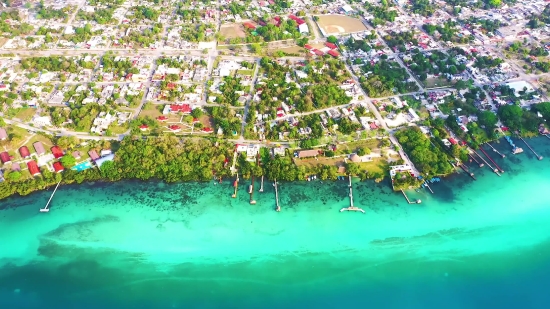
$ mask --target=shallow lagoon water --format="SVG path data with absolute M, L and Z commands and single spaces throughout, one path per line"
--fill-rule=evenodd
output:
M 48 191 L 0 201 L 0 308 L 301 308 L 308 305 L 323 308 L 349 308 L 357 306 L 396 308 L 549 308 L 550 300 L 546 288 L 550 282 L 550 140 L 541 138 L 528 141 L 545 159 L 540 161 L 527 152 L 513 157 L 506 143 L 494 144 L 508 155 L 504 160 L 487 151 L 506 172 L 500 178 L 486 168 L 479 169 L 470 164 L 478 180 L 459 174 L 432 185 L 435 193 L 408 191 L 411 199 L 422 198 L 422 204 L 407 204 L 402 195 L 392 192 L 388 183 L 354 182 L 355 205 L 365 209 L 367 214 L 338 212 L 348 204 L 346 181 L 326 182 L 281 183 L 279 192 L 282 212 L 275 212 L 274 188 L 266 181 L 264 193 L 255 192 L 256 205 L 250 205 L 246 191 L 249 181 L 242 181 L 237 199 L 231 198 L 231 182 L 166 184 L 158 182 L 127 182 L 60 187 L 47 214 L 38 212 L 50 196 Z

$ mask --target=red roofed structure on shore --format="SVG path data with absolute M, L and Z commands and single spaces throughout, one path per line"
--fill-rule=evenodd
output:
M 172 104 L 170 107 L 170 111 L 173 112 L 181 112 L 184 114 L 190 114 L 192 110 L 189 104 L 181 104 L 183 105 Z
M 208 127 L 205 128 L 204 129 L 203 127 L 202 132 L 207 133 L 212 133 L 213 131 L 213 129 Z
M 29 158 L 30 156 L 30 152 L 28 148 L 29 147 L 23 146 L 21 148 L 20 146 L 19 152 L 22 158 Z
M 164 116 L 161 116 L 157 117 L 157 120 L 160 121 L 167 121 L 168 119 L 168 117 Z
M 59 162 L 55 162 L 54 161 L 53 166 L 55 173 L 59 173 L 63 171 L 64 171 L 64 169 L 63 165 Z
M 292 14 L 290 16 L 289 14 L 289 19 L 294 20 L 298 25 L 305 24 L 305 21 L 302 19 Z
M 330 48 L 332 49 L 336 49 L 338 48 L 336 44 L 328 42 L 326 42 L 325 45 Z
M 338 57 L 341 55 L 335 50 L 331 50 L 327 52 L 329 53 L 328 54 L 334 57 Z
M 324 55 L 324 52 L 318 49 L 312 49 L 311 52 L 313 52 L 315 55 L 322 56 Z
M 0 153 L 0 159 L 4 164 L 7 163 L 11 162 L 11 158 L 8 152 L 7 151 L 3 151 L 5 152 Z
M 40 175 L 40 170 L 36 162 L 37 161 L 32 160 L 27 162 L 27 166 L 29 171 L 32 176 Z
M 62 149 L 58 146 L 53 146 L 51 149 L 52 153 L 56 159 L 57 159 L 61 158 L 64 155 Z
M 139 126 L 139 128 L 141 131 L 145 131 L 149 128 L 148 125 L 144 124 L 143 124 Z
M 255 30 L 256 28 L 257 27 L 253 24 L 249 22 L 245 22 L 244 24 L 243 22 L 243 26 L 248 29 Z
M 306 45 L 305 43 L 304 48 L 310 50 L 314 48 L 311 46 L 312 45 L 307 44 Z

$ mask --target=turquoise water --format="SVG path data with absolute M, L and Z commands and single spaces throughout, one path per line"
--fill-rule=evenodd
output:
M 60 187 L 47 214 L 38 212 L 48 199 L 50 192 L 40 192 L 29 196 L 0 201 L 0 308 L 302 308 L 306 306 L 320 308 L 386 307 L 393 308 L 549 308 L 550 298 L 547 288 L 550 283 L 550 139 L 536 139 L 529 142 L 546 159 L 539 161 L 530 153 L 513 156 L 504 142 L 496 146 L 509 156 L 504 159 L 493 157 L 506 172 L 500 178 L 486 168 L 472 167 L 478 181 L 461 173 L 431 185 L 435 193 L 408 191 L 411 199 L 422 199 L 422 205 L 408 205 L 401 194 L 391 192 L 388 183 L 360 182 L 354 184 L 355 204 L 365 209 L 367 213 L 340 213 L 339 209 L 349 204 L 346 181 L 326 182 L 282 183 L 279 190 L 282 212 L 275 212 L 274 189 L 266 181 L 264 193 L 255 192 L 256 205 L 250 205 L 246 188 L 250 181 L 243 181 L 237 198 L 233 200 L 231 183 L 189 183 L 169 185 L 157 182 L 128 182 Z
M 83 162 L 74 166 L 72 169 L 74 170 L 81 171 L 91 168 L 93 166 L 91 162 L 87 161 Z

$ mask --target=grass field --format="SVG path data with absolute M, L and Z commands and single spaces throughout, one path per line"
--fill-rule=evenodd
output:
M 30 121 L 32 118 L 36 113 L 36 109 L 28 107 L 21 107 L 23 108 L 19 108 L 15 116 L 15 117 L 20 119 L 23 121 Z
M 139 114 L 140 117 L 144 118 L 148 116 L 148 117 L 153 118 L 157 118 L 157 117 L 162 115 L 160 109 L 164 107 L 164 105 L 160 105 L 152 104 L 146 103 L 143 108 Z
M 367 30 L 361 20 L 347 16 L 341 15 L 319 15 L 317 23 L 325 35 L 338 34 L 349 33 L 363 31 Z
M 423 83 L 426 88 L 446 87 L 452 86 L 453 84 L 452 82 L 445 78 L 427 78 Z
M 220 33 L 223 37 L 227 39 L 236 38 L 242 38 L 246 37 L 246 33 L 244 31 L 242 24 L 238 24 L 236 23 L 234 24 L 222 25 L 220 29 Z
M 348 154 L 354 153 L 358 148 L 361 148 L 366 147 L 372 150 L 379 148 L 380 142 L 380 140 L 376 139 L 370 139 L 366 140 L 363 140 L 346 143 L 342 144 L 338 144 L 335 153 L 335 155 L 339 155 Z

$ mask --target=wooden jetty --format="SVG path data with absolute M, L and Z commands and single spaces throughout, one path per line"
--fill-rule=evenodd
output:
M 263 192 L 264 191 L 263 188 L 264 181 L 264 177 L 262 174 L 261 179 L 261 183 L 260 187 L 259 192 Z
M 481 157 L 477 151 L 473 150 L 474 154 L 475 154 L 490 168 L 499 176 L 501 176 L 498 169 L 492 167 L 486 160 Z
M 541 159 L 542 161 L 543 157 L 538 155 L 534 150 L 523 138 L 524 137 L 522 137 L 518 135 L 518 136 L 527 146 L 540 161 Z
M 349 179 L 349 191 L 350 205 L 349 207 L 345 207 L 341 209 L 340 208 L 340 212 L 349 211 L 356 211 L 364 213 L 366 212 L 362 209 L 358 207 L 355 207 L 353 201 L 352 181 L 351 175 L 348 175 Z
M 503 158 L 505 158 L 505 155 L 500 152 L 496 149 L 489 143 L 486 143 L 492 150 L 498 154 Z
M 545 134 L 543 135 L 550 139 L 550 134 Z
M 434 193 L 430 186 L 429 185 L 427 181 L 424 182 L 425 187 L 427 187 L 429 191 L 433 194 Z
M 279 204 L 278 191 L 278 185 L 276 179 L 274 179 L 274 181 L 273 185 L 275 189 L 276 205 L 276 211 L 279 212 L 280 212 L 281 209 Z
M 503 173 L 504 173 L 504 170 L 499 166 L 498 165 L 482 148 L 481 146 L 479 147 L 480 149 L 485 155 L 495 166 L 495 167 Z
M 232 198 L 236 198 L 237 194 L 239 179 L 238 173 L 237 172 L 237 176 L 235 181 L 233 185 L 234 187 L 234 192 L 232 196 Z
M 249 187 L 250 200 L 250 204 L 253 205 L 257 204 L 255 203 L 257 202 L 253 199 L 254 191 L 254 176 L 252 176 L 251 179 L 251 183 Z
M 420 204 L 421 202 L 421 200 L 419 199 L 415 202 L 411 202 L 405 193 L 404 190 L 401 189 L 401 191 L 403 195 L 406 199 L 409 204 Z
M 471 157 L 470 158 L 478 164 L 480 168 L 484 166 L 484 164 L 479 162 L 472 154 L 472 153 L 467 154 Z
M 458 165 L 467 173 L 475 180 L 476 180 L 475 176 L 473 172 L 470 172 L 469 168 L 464 164 L 462 164 L 462 163 Z
M 46 204 L 45 207 L 40 209 L 39 211 L 42 212 L 49 212 L 49 208 L 48 208 L 50 203 L 53 198 L 55 193 L 59 186 L 61 182 L 62 181 L 59 181 Z

